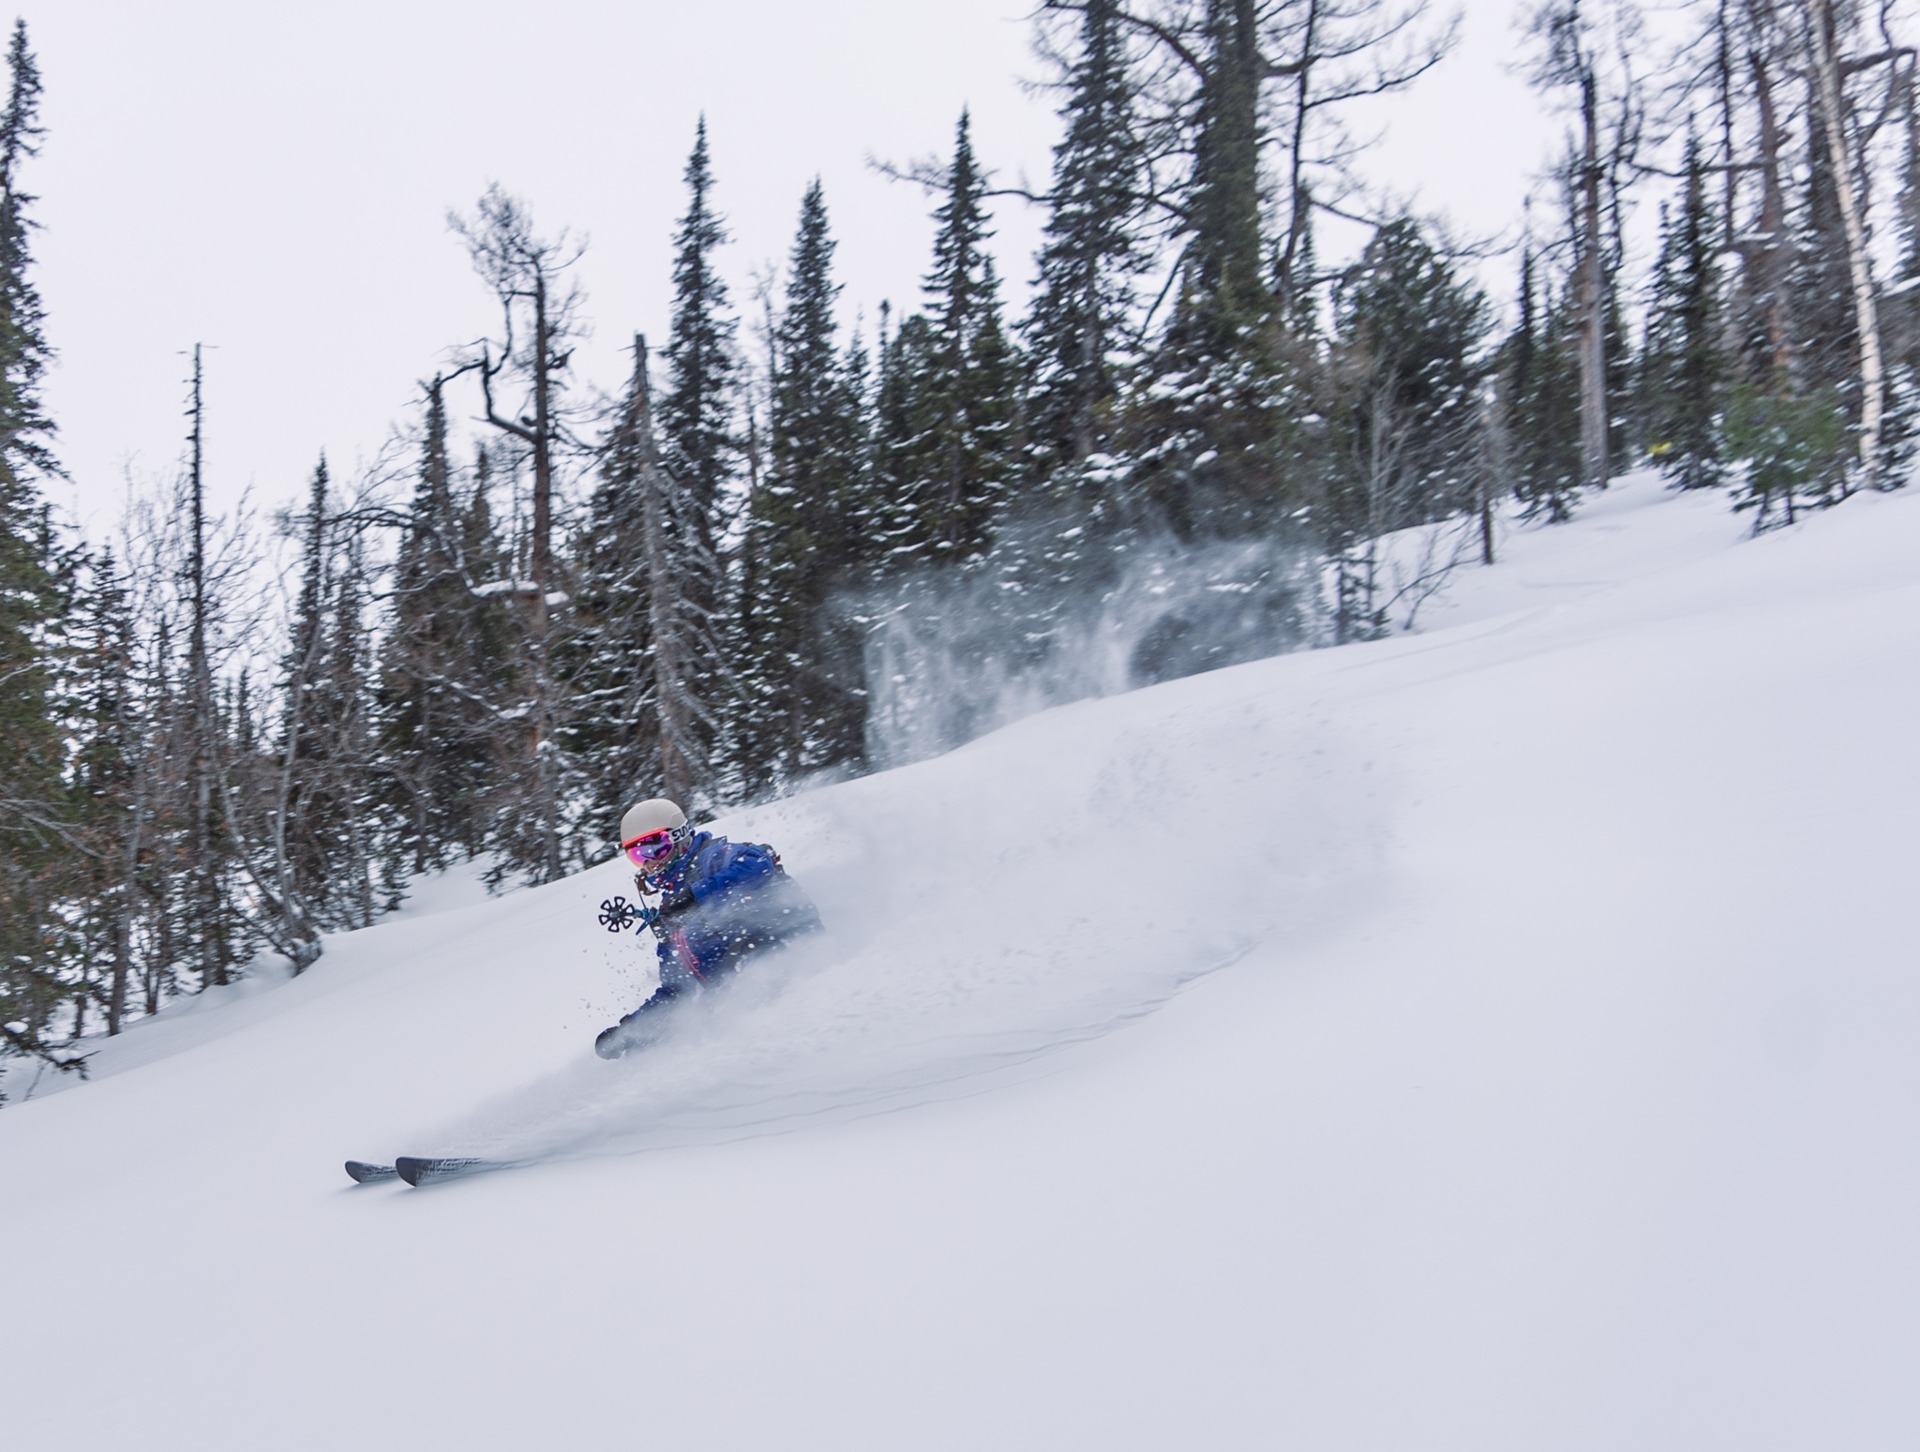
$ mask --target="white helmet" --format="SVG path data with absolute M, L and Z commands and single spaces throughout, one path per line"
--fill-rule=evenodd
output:
M 655 831 L 668 830 L 676 832 L 687 826 L 687 819 L 682 809 L 675 803 L 662 797 L 639 802 L 628 809 L 621 820 L 620 839 L 623 849 L 637 839 Z

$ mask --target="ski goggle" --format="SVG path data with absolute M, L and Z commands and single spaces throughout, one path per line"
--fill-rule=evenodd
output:
M 668 859 L 674 851 L 674 839 L 671 829 L 659 829 L 623 843 L 624 852 L 635 865 L 645 867 L 658 864 Z

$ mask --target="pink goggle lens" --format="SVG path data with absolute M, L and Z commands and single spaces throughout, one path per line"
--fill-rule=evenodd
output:
M 673 837 L 670 830 L 663 829 L 643 835 L 625 844 L 625 851 L 630 860 L 641 867 L 656 864 L 670 856 L 673 850 Z

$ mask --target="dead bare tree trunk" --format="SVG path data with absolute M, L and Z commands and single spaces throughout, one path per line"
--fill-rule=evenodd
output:
M 1489 390 L 1482 399 L 1480 422 L 1480 447 L 1476 464 L 1478 514 L 1482 564 L 1490 566 L 1496 562 L 1494 500 L 1497 492 L 1505 487 L 1510 455 L 1504 407 L 1497 391 Z
M 1583 63 L 1580 110 L 1583 134 L 1579 177 L 1579 223 L 1576 235 L 1577 256 L 1576 295 L 1578 314 L 1578 346 L 1582 483 L 1588 487 L 1604 488 L 1610 476 L 1609 427 L 1605 318 L 1606 294 L 1601 217 L 1602 168 L 1600 164 L 1597 83 L 1590 63 Z
M 226 907 L 220 881 L 215 798 L 217 766 L 216 735 L 221 728 L 215 707 L 209 637 L 204 470 L 203 348 L 195 344 L 192 365 L 188 478 L 189 541 L 186 575 L 189 638 L 186 665 L 186 683 L 189 742 L 188 773 L 188 897 L 193 918 L 201 987 L 228 984 Z
M 119 881 L 114 889 L 115 909 L 113 916 L 111 974 L 106 1009 L 108 1037 L 120 1034 L 126 1009 L 132 971 L 132 936 L 137 890 L 137 876 L 146 808 L 144 755 L 147 746 L 141 742 L 134 765 L 135 778 L 128 823 L 120 847 Z
M 1715 19 L 1715 78 L 1719 113 L 1720 159 L 1722 166 L 1722 247 L 1729 252 L 1734 249 L 1738 190 L 1738 171 L 1735 140 L 1734 58 L 1729 0 L 1717 0 Z
M 1847 138 L 1847 118 L 1840 87 L 1840 67 L 1836 52 L 1831 0 L 1806 0 L 1806 21 L 1829 154 L 1847 249 L 1859 352 L 1859 378 L 1862 397 L 1859 431 L 1859 477 L 1862 485 L 1879 486 L 1884 410 L 1884 370 L 1872 271 L 1853 158 Z
M 553 385 L 551 361 L 555 346 L 548 315 L 548 285 L 544 269 L 535 269 L 533 277 L 534 351 L 535 362 L 532 379 L 534 411 L 530 442 L 534 478 L 532 534 L 529 563 L 530 577 L 536 588 L 531 602 L 532 627 L 537 637 L 545 638 L 549 623 L 548 591 L 552 588 L 552 558 L 551 554 L 553 467 L 552 393 Z
M 1771 70 L 1766 57 L 1756 49 L 1749 57 L 1759 118 L 1759 159 L 1762 189 L 1759 235 L 1753 239 L 1768 343 L 1768 391 L 1777 392 L 1784 388 L 1792 370 L 1791 332 L 1788 318 L 1785 270 L 1787 219 L 1781 160 L 1784 142 L 1775 100 Z
M 557 399 L 569 355 L 563 344 L 572 333 L 578 293 L 553 287 L 581 253 L 563 234 L 551 240 L 536 236 L 524 206 L 495 185 L 482 198 L 472 220 L 453 215 L 449 221 L 468 246 L 476 271 L 491 285 L 503 310 L 504 340 L 498 362 L 484 343 L 477 361 L 488 423 L 527 446 L 533 474 L 532 519 L 525 586 L 512 592 L 526 602 L 531 696 L 525 715 L 526 753 L 532 776 L 530 795 L 539 847 L 536 862 L 529 862 L 537 881 L 555 881 L 563 872 L 560 763 L 556 754 L 560 707 L 549 638 L 552 610 L 565 599 L 556 589 L 551 546 L 555 443 L 560 420 Z M 529 389 L 531 414 L 505 418 L 494 405 L 493 380 L 511 364 L 517 368 Z M 516 312 L 529 311 L 532 337 L 518 356 L 514 347 Z

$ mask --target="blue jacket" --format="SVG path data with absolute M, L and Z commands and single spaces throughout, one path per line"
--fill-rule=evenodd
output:
M 817 909 L 781 867 L 776 853 L 769 846 L 747 843 L 735 844 L 704 831 L 697 833 L 688 849 L 658 874 L 643 874 L 639 882 L 643 890 L 671 895 L 684 886 L 692 892 L 694 905 L 665 919 L 668 936 L 657 942 L 663 985 L 683 986 L 691 979 L 706 980 L 737 966 L 744 956 L 820 926 Z

